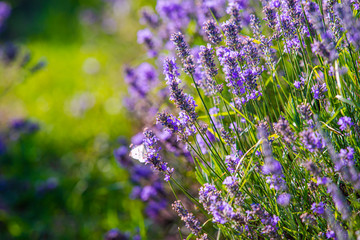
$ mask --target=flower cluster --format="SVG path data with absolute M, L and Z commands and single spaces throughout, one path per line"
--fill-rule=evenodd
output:
M 308 129 L 301 132 L 300 136 L 304 147 L 311 152 L 313 152 L 317 150 L 322 150 L 325 146 L 325 142 L 320 134 L 316 132 L 311 129 Z
M 197 115 L 195 111 L 196 104 L 193 98 L 188 94 L 184 93 L 182 89 L 179 87 L 180 79 L 176 77 L 178 74 L 176 69 L 177 69 L 174 59 L 172 59 L 166 58 L 164 62 L 164 73 L 167 85 L 169 86 L 170 92 L 170 100 L 174 101 L 177 107 L 187 113 L 187 114 L 192 120 L 196 120 L 197 119 Z
M 194 235 L 198 235 L 201 230 L 200 222 L 198 221 L 192 213 L 190 213 L 185 209 L 180 200 L 176 201 L 172 204 L 172 206 L 173 210 L 178 214 L 182 221 L 184 221 L 187 228 L 191 230 L 191 231 Z
M 278 0 L 262 1 L 255 4 L 247 0 L 207 1 L 178 0 L 170 1 L 159 0 L 156 8 L 157 14 L 148 10 L 143 13 L 142 22 L 147 24 L 151 31 L 141 42 L 150 50 L 151 42 L 158 43 L 155 61 L 158 65 L 163 64 L 164 82 L 168 88 L 156 119 L 167 132 L 186 146 L 194 161 L 188 165 L 186 179 L 192 179 L 198 182 L 180 188 L 199 208 L 225 238 L 298 239 L 313 236 L 336 238 L 357 235 L 352 227 L 359 207 L 352 201 L 360 186 L 359 164 L 356 160 L 359 154 L 356 143 L 360 135 L 358 104 L 360 97 L 357 80 L 359 76 L 359 4 L 355 1 L 324 1 L 319 5 L 314 1 Z M 162 160 L 153 135 L 146 133 L 146 146 L 149 152 L 147 162 L 168 176 L 173 172 Z M 177 201 L 173 207 L 193 234 L 199 235 L 200 229 L 195 216 L 188 211 Z M 198 200 L 185 189 L 193 190 L 200 184 Z M 175 54 L 182 65 L 182 69 L 187 75 L 181 74 L 176 64 Z M 207 239 L 212 231 L 201 234 L 200 239 Z M 147 97 L 148 93 L 145 88 L 141 93 Z
M 144 131 L 144 138 L 143 142 L 145 146 L 147 152 L 146 157 L 146 164 L 151 164 L 153 168 L 160 172 L 164 172 L 165 174 L 165 181 L 169 181 L 172 173 L 173 173 L 174 169 L 167 166 L 167 163 L 162 161 L 161 157 L 159 152 L 161 148 L 157 146 L 157 144 L 159 140 L 155 135 L 153 131 L 146 129 Z
M 217 190 L 214 185 L 209 184 L 205 184 L 203 188 L 202 186 L 199 192 L 199 200 L 203 205 L 206 210 L 213 215 L 213 221 L 222 224 L 224 224 L 236 218 L 236 214 L 231 206 L 225 201 L 222 199 L 220 191 Z
M 167 206 L 166 195 L 164 186 L 162 182 L 158 176 L 153 172 L 149 166 L 136 164 L 129 156 L 129 152 L 128 150 L 126 141 L 120 140 L 120 147 L 114 150 L 114 154 L 115 158 L 121 167 L 127 170 L 131 176 L 130 179 L 133 185 L 132 192 L 131 190 L 130 197 L 132 199 L 139 199 L 146 204 L 145 211 L 146 215 L 151 219 L 156 220 L 161 216 L 161 212 L 165 210 Z

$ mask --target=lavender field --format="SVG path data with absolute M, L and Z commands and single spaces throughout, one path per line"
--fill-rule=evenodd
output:
M 241 239 L 360 239 L 360 55 L 360 2 L 356 0 L 323 1 L 271 0 L 180 0 L 134 1 L 120 0 L 62 1 L 0 1 L 0 72 L 2 77 L 0 92 L 0 239 L 103 239 L 107 240 L 172 239 L 200 240 Z

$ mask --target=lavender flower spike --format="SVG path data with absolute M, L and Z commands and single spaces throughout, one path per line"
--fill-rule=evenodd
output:
M 167 163 L 163 162 L 159 153 L 159 152 L 161 148 L 157 147 L 157 143 L 159 140 L 151 130 L 145 129 L 144 132 L 144 139 L 143 141 L 147 151 L 146 164 L 151 164 L 154 169 L 160 172 L 161 172 L 165 173 L 165 177 L 164 180 L 169 182 L 170 178 L 170 177 L 174 170 L 173 168 L 168 168 Z
M 157 55 L 157 51 L 155 49 L 156 45 L 154 41 L 154 37 L 152 33 L 149 29 L 142 29 L 144 30 L 139 30 L 137 34 L 137 40 L 139 44 L 144 44 L 148 50 L 148 53 L 150 57 L 154 57 Z
M 193 97 L 183 92 L 183 91 L 179 86 L 180 81 L 177 77 L 178 74 L 176 70 L 176 64 L 174 59 L 172 59 L 166 58 L 164 62 L 164 72 L 167 83 L 170 89 L 170 100 L 174 101 L 177 107 L 186 112 L 190 118 L 194 121 L 196 120 L 198 116 L 197 115 L 195 111 L 195 107 L 197 106 L 194 101 Z
M 285 118 L 281 117 L 280 118 L 278 122 L 274 124 L 274 128 L 277 133 L 282 137 L 287 144 L 291 144 L 294 142 L 296 138 L 290 127 L 289 123 Z
M 319 133 L 312 131 L 314 130 L 309 129 L 300 133 L 301 140 L 305 147 L 307 149 L 311 152 L 315 152 L 317 150 L 322 150 L 325 146 L 325 142 L 324 140 Z
M 353 125 L 353 122 L 352 122 L 350 117 L 344 116 L 346 117 L 341 117 L 338 122 L 337 124 L 339 125 L 340 130 L 344 131 L 345 130 L 349 128 Z
M 200 54 L 199 52 L 201 62 L 204 67 L 205 67 L 205 71 L 208 76 L 211 77 L 211 78 L 216 76 L 218 72 L 218 70 L 214 62 L 213 50 L 210 44 L 208 44 L 207 47 L 203 46 L 200 47 Z
M 187 58 L 190 54 L 189 48 L 184 38 L 184 35 L 180 32 L 172 34 L 170 39 L 174 44 L 176 46 L 176 50 L 180 59 L 183 60 Z
M 234 20 L 231 19 L 224 23 L 222 25 L 223 30 L 226 37 L 226 44 L 230 49 L 234 51 L 237 50 L 240 44 L 238 36 L 238 32 L 236 24 L 235 25 Z
M 232 207 L 226 202 L 223 200 L 220 194 L 220 191 L 217 190 L 214 185 L 209 184 L 205 183 L 203 187 L 200 188 L 199 195 L 199 200 L 203 205 L 205 209 L 206 210 L 211 214 L 213 215 L 213 222 L 218 222 L 216 223 L 224 224 L 230 221 L 236 217 L 236 213 L 234 212 Z
M 170 39 L 174 44 L 176 47 L 177 53 L 183 64 L 184 70 L 187 74 L 192 75 L 195 71 L 194 58 L 190 53 L 189 47 L 184 38 L 184 35 L 180 32 L 179 32 L 171 35 L 171 39 Z
M 205 21 L 203 28 L 204 29 L 208 39 L 212 44 L 217 45 L 222 41 L 222 38 L 221 33 L 214 20 L 210 20 L 206 22 Z
M 282 206 L 288 206 L 290 204 L 291 196 L 291 195 L 287 193 L 282 193 L 284 194 L 279 195 L 277 199 L 277 203 Z
M 331 196 L 336 207 L 341 214 L 342 219 L 346 220 L 347 219 L 350 217 L 350 210 L 347 202 L 340 190 L 334 183 L 331 183 L 327 186 L 328 190 L 328 194 L 329 192 Z
M 263 141 L 262 147 L 263 149 L 264 157 L 265 155 L 263 170 L 264 174 L 269 174 L 274 175 L 273 177 L 279 176 L 279 178 L 282 174 L 282 169 L 281 165 L 278 161 L 274 159 L 271 148 L 270 144 L 267 138 L 268 137 L 267 126 L 265 123 L 261 122 L 258 127 L 258 137 L 262 139 Z
M 190 213 L 185 209 L 180 200 L 176 201 L 172 204 L 172 206 L 173 210 L 178 214 L 182 221 L 184 221 L 186 226 L 194 235 L 198 235 L 201 230 L 201 225 L 199 221 L 195 217 L 192 213 Z

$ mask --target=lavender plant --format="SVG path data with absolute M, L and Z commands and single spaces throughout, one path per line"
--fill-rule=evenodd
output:
M 188 234 L 188 239 L 353 239 L 360 237 L 359 205 L 360 201 L 359 127 L 360 108 L 359 51 L 358 41 L 360 24 L 358 3 L 354 1 L 316 1 L 276 0 L 264 1 L 232 0 L 226 1 L 158 0 L 156 11 L 142 10 L 142 22 L 148 26 L 147 30 L 141 30 L 139 37 L 145 33 L 152 41 L 140 40 L 150 52 L 149 56 L 159 77 L 157 87 L 152 88 L 146 87 L 143 92 L 155 94 L 159 98 L 143 98 L 152 107 L 158 108 L 158 114 L 149 113 L 153 121 L 148 121 L 146 127 L 156 129 L 163 129 L 176 139 L 175 145 L 184 145 L 193 160 L 185 177 L 177 162 L 160 156 L 172 152 L 168 147 L 163 153 L 153 146 L 154 132 L 145 131 L 149 159 L 158 159 L 153 164 L 156 171 L 164 175 L 176 199 L 180 191 L 196 205 L 191 214 L 178 200 L 172 206 L 189 230 L 179 234 Z M 156 42 L 156 54 L 151 46 L 150 42 Z M 186 183 L 190 179 L 198 192 Z M 135 84 L 146 86 L 135 80 Z

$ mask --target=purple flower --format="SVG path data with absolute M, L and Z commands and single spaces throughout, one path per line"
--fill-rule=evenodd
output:
M 10 16 L 11 10 L 11 9 L 10 5 L 5 2 L 1 1 L 0 4 L 0 28 L 2 27 L 6 19 Z
M 196 3 L 196 11 L 198 22 L 199 24 L 206 22 L 206 21 L 215 19 L 219 19 L 225 14 L 226 0 L 203 0 L 199 1 L 195 1 Z
M 306 83 L 305 74 L 303 74 L 299 76 L 300 80 L 301 81 L 295 81 L 294 84 L 295 88 L 299 89 L 303 87 L 305 84 Z
M 237 131 L 238 127 L 237 128 L 237 123 L 235 122 L 233 122 L 229 124 L 229 129 L 230 129 L 235 132 Z
M 185 40 L 184 36 L 181 32 L 177 32 L 177 33 L 172 34 L 170 39 L 174 44 L 176 47 L 176 49 L 178 56 L 181 60 L 182 61 L 185 73 L 189 74 L 190 75 L 194 74 L 195 70 L 194 59 L 193 55 L 190 54 L 190 51 L 188 45 Z
M 332 62 L 338 57 L 338 53 L 337 52 L 335 48 L 334 50 L 334 47 L 332 47 L 330 52 L 327 48 L 328 45 L 324 45 L 327 43 L 320 42 L 316 40 L 315 40 L 313 44 L 311 46 L 312 51 L 317 54 L 324 58 L 328 61 Z
M 14 130 L 12 131 L 20 132 L 24 134 L 31 134 L 39 130 L 39 126 L 38 124 L 25 119 L 15 119 L 10 122 L 10 129 Z
M 142 132 L 140 132 L 136 134 L 131 138 L 131 143 L 135 145 L 141 145 L 139 144 L 143 143 L 143 141 L 144 137 Z
M 277 203 L 280 205 L 284 206 L 288 206 L 290 202 L 291 198 L 291 194 L 286 193 L 282 193 L 284 194 L 279 195 L 277 199 Z
M 157 194 L 157 193 L 153 186 L 145 186 L 142 190 L 140 196 L 141 200 L 143 201 L 147 201 L 152 197 L 156 196 Z
M 178 214 L 182 221 L 184 221 L 186 226 L 194 235 L 198 235 L 201 230 L 201 225 L 198 219 L 197 220 L 193 214 L 188 212 L 189 211 L 185 209 L 180 200 L 176 201 L 172 204 L 172 206 L 173 210 Z
M 203 28 L 206 34 L 208 39 L 212 44 L 217 45 L 222 41 L 222 38 L 221 33 L 215 21 L 213 20 L 207 20 L 209 21 L 205 22 Z
M 352 175 L 349 173 L 344 169 L 343 170 L 344 166 L 346 168 L 350 167 L 351 168 L 354 164 L 353 158 L 354 150 L 353 148 L 349 147 L 346 149 L 341 149 L 339 155 L 339 159 L 335 160 L 335 164 L 334 168 L 336 171 L 340 171 L 345 170 L 344 174 L 348 176 Z
M 194 55 L 190 55 L 188 56 L 182 61 L 183 63 L 183 69 L 186 74 L 190 75 L 194 75 L 195 71 Z
M 325 208 L 324 210 L 325 204 L 323 202 L 319 202 L 317 205 L 317 203 L 313 203 L 311 206 L 311 209 L 314 213 L 322 215 L 323 213 L 324 215 L 325 210 Z
M 271 0 L 271 6 L 274 8 L 280 8 L 281 6 L 281 1 L 277 0 L 273 0 L 272 2 Z
M 285 118 L 281 117 L 280 118 L 278 122 L 274 124 L 274 128 L 277 133 L 283 138 L 285 142 L 289 144 L 293 144 L 295 142 L 296 138 L 290 127 L 289 123 Z
M 319 83 L 315 84 L 311 89 L 311 93 L 312 92 L 315 99 L 320 100 L 324 98 L 324 93 L 327 92 L 327 88 L 325 83 L 321 84 L 317 84 Z
M 350 217 L 350 212 L 348 204 L 346 201 L 346 200 L 340 190 L 334 183 L 330 183 L 328 186 L 328 192 L 332 198 L 335 205 L 338 210 L 341 214 L 342 219 L 346 220 L 347 219 Z
M 121 166 L 122 167 L 126 167 L 130 165 L 130 159 L 128 157 L 128 147 L 124 146 L 120 146 L 120 147 L 114 150 L 114 156 L 117 161 Z
M 310 152 L 314 152 L 317 150 L 322 150 L 325 146 L 325 142 L 324 140 L 319 133 L 312 131 L 314 130 L 309 129 L 300 133 L 301 140 L 304 145 L 304 147 L 310 151 Z
M 157 54 L 155 47 L 156 49 L 156 44 L 154 40 L 154 37 L 152 33 L 149 29 L 142 29 L 144 30 L 139 30 L 137 34 L 137 40 L 139 44 L 143 44 L 147 47 L 148 51 L 150 57 L 155 57 Z
M 128 91 L 131 99 L 137 102 L 141 99 L 145 99 L 148 93 L 157 85 L 158 81 L 158 76 L 156 70 L 153 66 L 148 63 L 144 62 L 135 68 L 127 67 L 125 69 L 125 81 L 128 85 Z
M 250 69 L 252 68 L 248 68 L 241 72 L 241 77 L 243 81 L 246 85 L 249 90 L 255 90 L 256 86 L 257 88 L 257 83 L 256 83 L 259 73 L 258 73 L 254 70 Z M 250 62 L 247 63 L 250 64 Z
M 339 4 L 340 3 L 336 3 L 334 6 L 334 11 L 338 19 L 341 23 L 344 28 L 344 30 L 347 30 L 347 36 L 350 42 L 357 48 L 359 48 L 360 38 L 359 32 L 360 28 L 360 23 L 357 18 L 353 18 L 353 11 L 349 3 L 350 2 L 346 2 Z
M 216 189 L 214 185 L 208 184 L 207 183 L 202 187 L 200 188 L 199 195 L 199 199 L 200 203 L 202 203 L 204 207 L 209 213 L 213 215 L 213 221 L 222 224 L 224 224 L 236 217 L 236 215 L 232 208 L 228 203 L 223 200 L 221 196 L 219 191 L 217 190 Z
M 298 110 L 302 118 L 306 120 L 310 120 L 312 116 L 311 108 L 309 104 L 307 103 L 303 103 L 298 106 Z
M 140 197 L 141 192 L 142 190 L 141 186 L 134 186 L 132 189 L 131 193 L 130 194 L 130 198 L 133 199 L 139 199 Z
M 166 58 L 164 64 L 164 72 L 167 83 L 170 89 L 170 100 L 174 101 L 177 107 L 186 112 L 188 115 L 192 120 L 196 120 L 198 116 L 197 115 L 195 111 L 195 107 L 197 106 L 195 103 L 194 99 L 189 95 L 183 92 L 183 90 L 179 87 L 180 79 L 176 78 L 177 74 L 175 61 L 172 59 Z
M 234 173 L 238 164 L 239 164 L 240 160 L 240 159 L 237 154 L 235 155 L 230 155 L 226 156 L 225 161 L 226 166 L 230 173 Z
M 195 240 L 209 240 L 208 235 L 205 233 L 198 238 Z
M 344 180 L 351 183 L 355 189 L 359 189 L 360 187 L 360 175 L 357 169 L 356 170 L 354 159 L 353 161 L 354 155 L 354 149 L 350 147 L 349 147 L 345 149 L 341 149 L 339 154 L 335 154 L 332 158 L 332 159 L 334 163 L 334 167 L 335 171 L 339 172 Z
M 219 47 L 217 50 L 217 55 L 225 73 L 225 79 L 229 88 L 230 91 L 234 94 L 238 96 L 239 96 L 245 93 L 246 91 L 244 83 L 244 79 L 241 75 L 241 69 L 238 63 L 239 55 L 239 53 L 231 50 L 228 48 L 223 47 Z
M 160 25 L 160 21 L 158 16 L 149 8 L 143 8 L 141 11 L 141 16 L 140 22 L 143 24 L 145 24 L 154 29 L 158 28 Z
M 318 5 L 316 3 L 309 1 L 306 6 L 306 10 L 309 21 L 316 30 L 317 32 L 321 37 L 322 38 L 322 42 L 315 41 L 315 43 L 311 46 L 313 47 L 313 51 L 320 55 L 320 56 L 325 57 L 328 61 L 332 62 L 338 57 L 338 53 L 337 53 L 335 40 L 333 35 L 332 32 L 328 31 L 325 27 L 323 23 L 323 19 Z
M 151 130 L 145 129 L 144 132 L 144 144 L 147 150 L 147 155 L 146 164 L 151 164 L 154 169 L 160 172 L 166 173 L 165 174 L 165 181 L 169 181 L 170 177 L 174 170 L 173 168 L 169 168 L 166 163 L 162 161 L 159 151 L 160 151 L 160 147 L 157 147 L 158 138 L 155 135 Z
M 266 181 L 269 185 L 271 190 L 272 189 L 275 189 L 277 191 L 281 191 L 286 190 L 287 186 L 286 187 L 286 183 L 283 177 L 284 176 L 271 175 L 266 177 Z
M 244 11 L 248 4 L 248 1 L 246 0 L 230 0 L 229 3 L 228 7 L 226 11 L 231 17 L 231 20 L 234 21 L 236 27 L 238 32 L 240 32 L 242 28 L 243 25 L 247 25 L 248 23 L 246 18 L 248 13 L 245 11 Z
M 239 189 L 239 182 L 237 177 L 233 176 L 227 176 L 223 182 L 224 186 L 225 185 L 231 199 L 233 199 L 233 203 L 238 206 L 242 205 L 243 204 L 242 200 L 243 202 L 242 194 Z
M 212 213 L 214 218 L 213 217 L 214 222 L 217 222 L 221 224 L 225 224 L 235 216 L 235 214 L 232 207 L 226 202 L 224 201 L 220 201 L 222 202 L 218 202 L 214 207 L 213 205 L 213 209 Z
M 347 149 L 342 149 L 340 150 L 340 154 L 339 154 L 341 158 L 347 158 L 348 160 L 352 160 L 354 159 L 354 155 L 355 151 L 353 148 L 349 147 L 345 148 Z
M 350 117 L 344 116 L 345 117 L 341 117 L 338 122 L 337 124 L 339 125 L 340 130 L 345 131 L 343 130 L 349 129 L 352 125 L 353 127 L 353 123 Z
M 182 4 L 180 1 L 174 0 L 159 0 L 158 2 L 157 0 L 156 10 L 165 23 L 167 23 L 167 27 L 171 30 L 178 30 L 183 27 L 188 25 L 189 20 L 188 13 L 185 7 L 186 4 Z
M 178 71 L 178 67 L 177 66 L 174 58 L 165 58 L 163 65 L 163 73 L 167 82 L 167 84 L 169 84 L 173 81 L 176 80 L 180 82 L 181 81 L 176 78 L 181 75 L 180 74 Z
M 231 186 L 235 184 L 237 182 L 237 178 L 232 176 L 228 176 L 228 178 L 227 176 L 223 182 L 223 184 L 227 186 Z
M 335 232 L 331 230 L 330 230 L 326 232 L 326 235 L 327 239 L 335 239 L 336 237 Z
M 120 232 L 118 229 L 113 229 L 109 230 L 106 234 L 105 233 L 104 240 L 128 240 L 130 239 L 128 235 L 125 234 Z
M 234 20 L 231 19 L 222 24 L 222 28 L 224 32 L 224 34 L 226 38 L 225 42 L 226 44 L 231 50 L 236 51 L 239 47 L 240 41 L 239 43 L 238 33 L 238 29 L 234 21 Z
M 247 212 L 248 217 L 247 218 L 251 220 L 255 218 L 261 219 L 260 220 L 263 226 L 261 230 L 261 233 L 267 237 L 271 238 L 276 239 L 279 237 L 277 233 L 277 228 L 278 230 L 277 223 L 281 220 L 278 216 L 270 214 L 261 207 L 260 204 L 252 204 L 251 206 L 252 210 Z
M 132 167 L 130 171 L 131 175 L 131 181 L 133 181 L 135 183 L 141 183 L 139 182 L 143 179 L 149 179 L 152 175 L 153 174 L 150 167 L 142 165 L 134 165 L 133 168 Z
M 295 88 L 300 89 L 302 87 L 301 82 L 297 81 L 295 81 L 294 84 Z
M 249 1 L 247 0 L 229 0 L 229 6 L 237 6 L 235 7 L 239 10 L 244 10 L 248 7 L 249 3 Z
M 317 185 L 324 185 L 328 183 L 329 181 L 330 180 L 326 177 L 318 177 L 316 181 L 317 183 Z
M 268 175 L 266 178 L 266 182 L 270 185 L 270 189 L 271 187 L 277 191 L 281 191 L 286 189 L 286 183 L 283 177 L 282 171 L 282 167 L 279 161 L 275 160 L 273 156 L 272 151 L 268 137 L 269 133 L 268 132 L 268 127 L 266 122 L 265 121 L 261 121 L 258 126 L 258 138 L 262 140 L 262 148 L 264 156 L 264 164 L 262 168 L 263 174 Z
M 218 70 L 214 62 L 213 50 L 210 44 L 208 44 L 207 47 L 203 46 L 200 47 L 200 51 L 199 56 L 200 54 L 200 60 L 205 69 L 206 74 L 210 77 L 212 78 L 216 76 L 218 72 Z
M 157 119 L 157 123 L 161 123 L 166 129 L 172 133 L 174 133 L 178 132 L 181 128 L 179 120 L 171 114 L 164 112 L 162 113 L 158 113 Z
M 280 163 L 271 156 L 266 156 L 265 154 L 265 162 L 262 169 L 264 174 L 281 175 L 282 171 L 282 167 Z
M 277 13 L 273 8 L 269 6 L 265 6 L 263 9 L 263 12 L 265 16 L 264 20 L 266 21 L 268 26 L 272 29 L 276 29 L 275 28 L 277 24 L 277 21 L 278 17 Z M 274 0 L 273 2 L 275 2 Z
M 360 4 L 359 0 L 351 0 L 352 6 L 353 6 L 355 10 L 360 10 Z
M 148 216 L 152 219 L 156 219 L 159 215 L 162 210 L 166 208 L 167 204 L 167 202 L 164 198 L 163 200 L 157 201 L 151 200 L 146 207 L 145 211 L 147 215 Z

